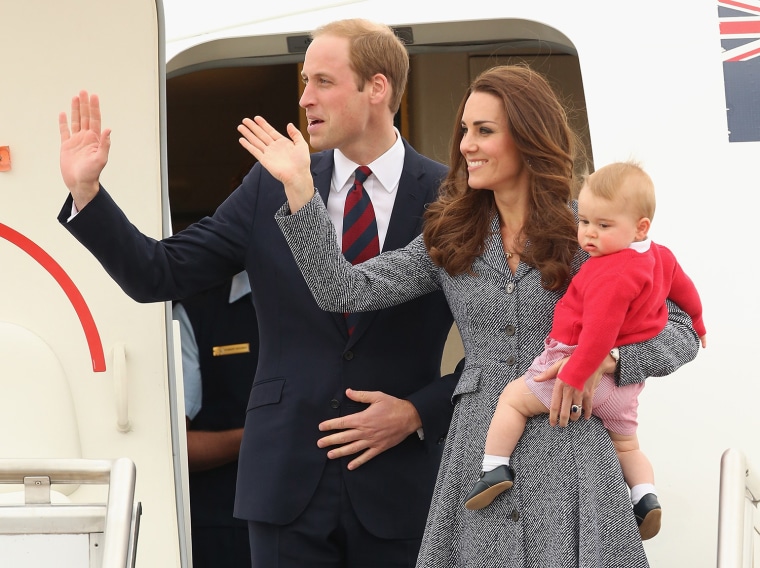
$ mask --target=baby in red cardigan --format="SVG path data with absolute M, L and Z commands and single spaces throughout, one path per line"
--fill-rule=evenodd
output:
M 706 341 L 701 302 L 695 286 L 681 268 L 670 250 L 651 241 L 647 236 L 655 210 L 654 187 L 650 177 L 634 162 L 620 162 L 607 165 L 587 177 L 578 197 L 578 239 L 580 247 L 591 256 L 573 278 L 565 294 L 556 304 L 552 328 L 543 350 L 523 376 L 508 384 L 500 396 L 487 436 L 481 476 L 467 497 L 465 507 L 474 511 L 489 505 L 495 497 L 512 486 L 515 477 L 508 460 L 523 432 L 527 418 L 548 412 L 557 379 L 577 389 L 579 398 L 585 384 L 610 357 L 617 367 L 620 346 L 650 339 L 663 330 L 668 320 L 667 297 L 688 313 L 704 348 Z M 593 409 L 583 410 L 579 404 L 572 405 L 570 412 L 575 417 L 594 415 L 601 419 L 615 446 L 631 496 L 642 539 L 652 538 L 660 529 L 661 510 L 654 485 L 654 472 L 648 459 L 640 449 L 636 433 L 638 396 L 644 385 L 640 383 L 618 387 L 613 373 L 604 373 L 593 395 Z M 568 357 L 555 379 L 536 381 L 535 377 L 557 362 Z

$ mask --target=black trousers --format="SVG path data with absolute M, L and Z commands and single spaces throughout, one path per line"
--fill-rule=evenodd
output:
M 313 498 L 307 508 L 294 522 L 282 526 L 252 521 L 248 523 L 251 550 L 251 568 L 414 568 L 422 539 L 383 539 L 370 534 L 363 526 L 355 514 L 343 482 L 343 475 L 351 472 L 341 470 L 347 462 L 340 460 L 329 460 Z
M 193 568 L 251 568 L 250 558 L 249 535 L 245 523 L 238 526 L 206 527 L 192 527 L 192 546 Z

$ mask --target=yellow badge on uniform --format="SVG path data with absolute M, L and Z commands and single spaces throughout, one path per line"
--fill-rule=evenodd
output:
M 214 357 L 219 356 L 232 355 L 237 354 L 250 353 L 250 343 L 238 343 L 240 344 L 235 344 L 219 346 L 214 346 L 212 349 L 212 353 Z

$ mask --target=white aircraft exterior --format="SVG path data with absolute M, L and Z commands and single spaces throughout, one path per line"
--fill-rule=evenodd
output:
M 498 63 L 526 61 L 548 75 L 575 111 L 574 118 L 597 168 L 616 160 L 638 159 L 656 182 L 658 206 L 650 236 L 673 250 L 702 293 L 709 344 L 694 361 L 668 377 L 649 379 L 640 404 L 640 440 L 654 465 L 664 514 L 661 533 L 644 544 L 652 567 L 709 567 L 717 563 L 721 457 L 729 447 L 745 456 L 750 479 L 757 477 L 760 381 L 755 361 L 759 315 L 755 245 L 760 207 L 760 0 L 700 0 L 623 4 L 591 0 L 471 1 L 466 3 L 381 1 L 238 3 L 219 0 L 201 5 L 174 0 L 66 0 L 4 0 L 0 13 L 0 371 L 0 470 L 4 458 L 131 458 L 137 467 L 136 498 L 143 506 L 135 565 L 142 568 L 190 566 L 181 369 L 168 304 L 136 304 L 119 289 L 91 255 L 60 226 L 55 218 L 67 194 L 58 169 L 58 115 L 81 88 L 100 95 L 105 127 L 113 129 L 111 157 L 101 180 L 135 225 L 155 238 L 171 233 L 166 82 L 215 68 L 264 69 L 272 65 L 292 64 L 296 86 L 308 32 L 321 24 L 350 16 L 382 21 L 408 34 L 413 69 L 400 128 L 419 151 L 445 162 L 454 113 L 466 85 L 480 70 Z M 95 489 L 83 485 L 61 490 L 64 499 L 77 504 L 95 498 Z M 453 329 L 445 367 L 459 358 L 461 348 Z M 239 117 L 258 113 L 256 100 Z M 55 566 L 68 566 L 65 555 L 57 554 Z M 228 138 L 236 145 L 234 124 Z

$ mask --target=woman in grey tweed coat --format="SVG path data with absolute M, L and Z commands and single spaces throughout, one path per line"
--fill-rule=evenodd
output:
M 322 308 L 331 311 L 362 311 L 392 306 L 441 288 L 446 295 L 464 343 L 466 364 L 452 399 L 455 406 L 417 565 L 423 568 L 517 567 L 526 568 L 635 568 L 648 566 L 618 461 L 608 435 L 598 418 L 570 422 L 566 427 L 551 427 L 546 416 L 531 418 L 510 462 L 515 471 L 515 485 L 482 511 L 468 511 L 463 506 L 466 493 L 478 477 L 486 433 L 499 396 L 506 383 L 520 376 L 541 350 L 551 325 L 554 305 L 584 258 L 578 250 L 571 201 L 573 140 L 562 108 L 544 78 L 524 67 L 496 67 L 476 78 L 460 106 L 451 154 L 451 170 L 442 187 L 441 199 L 429 208 L 424 235 L 405 248 L 383 254 L 355 267 L 343 260 L 323 202 L 295 171 L 308 165 L 308 149 L 295 128 L 288 129 L 292 143 L 259 118 L 246 137 L 256 149 L 251 151 L 285 186 L 289 201 L 278 214 L 278 221 L 311 290 Z M 661 334 L 648 342 L 621 347 L 618 371 L 621 385 L 667 374 L 695 357 L 699 344 L 688 317 L 672 304 L 669 324 Z M 562 405 L 565 419 L 569 405 L 588 395 L 565 386 Z

